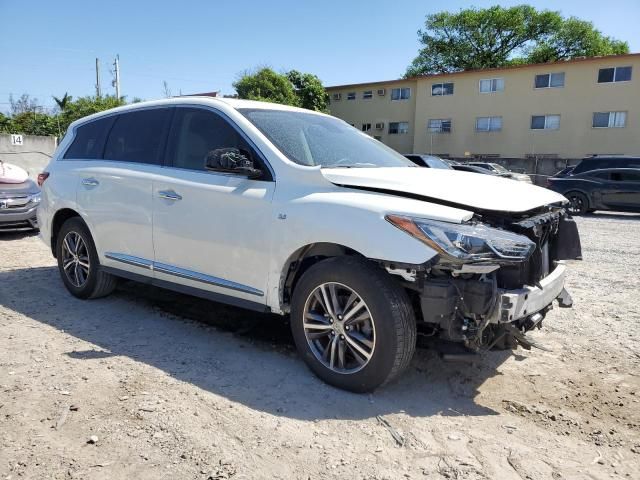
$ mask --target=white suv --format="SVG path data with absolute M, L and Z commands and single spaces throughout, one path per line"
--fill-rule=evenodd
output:
M 565 260 L 581 256 L 577 227 L 564 211 L 567 199 L 549 190 L 486 175 L 418 167 L 371 137 L 328 115 L 267 103 L 211 98 L 185 97 L 126 106 L 87 117 L 72 124 L 43 175 L 42 204 L 37 213 L 42 238 L 51 248 L 67 290 L 79 298 L 96 298 L 112 293 L 118 278 L 124 277 L 247 308 L 290 315 L 293 336 L 300 355 L 316 374 L 332 385 L 355 391 L 369 391 L 398 375 L 412 359 L 418 331 L 462 343 L 476 351 L 494 346 L 507 348 L 533 345 L 523 333 L 539 324 L 556 298 L 566 307 L 572 302 L 564 289 Z

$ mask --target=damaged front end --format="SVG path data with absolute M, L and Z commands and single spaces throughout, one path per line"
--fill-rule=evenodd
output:
M 534 211 L 516 215 L 499 212 L 476 212 L 471 221 L 461 225 L 393 215 L 386 216 L 389 222 L 425 243 L 438 252 L 438 256 L 430 264 L 409 272 L 397 266 L 387 266 L 389 273 L 402 275 L 406 286 L 415 293 L 416 311 L 421 313 L 423 325 L 432 334 L 448 340 L 461 342 L 474 351 L 493 348 L 515 348 L 518 344 L 528 349 L 537 345 L 524 333 L 540 325 L 547 312 L 552 308 L 555 299 L 561 307 L 571 307 L 571 298 L 564 287 L 566 268 L 564 260 L 581 259 L 580 239 L 575 221 L 559 206 L 548 206 Z

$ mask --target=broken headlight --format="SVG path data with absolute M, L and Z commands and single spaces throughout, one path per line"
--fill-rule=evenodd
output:
M 479 223 L 473 224 L 459 224 L 393 215 L 387 215 L 385 219 L 395 226 L 418 239 L 432 248 L 442 255 L 458 262 L 483 262 L 495 260 L 522 261 L 527 260 L 535 248 L 535 243 L 525 236 L 487 226 Z

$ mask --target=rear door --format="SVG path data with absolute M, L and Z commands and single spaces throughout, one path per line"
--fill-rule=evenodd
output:
M 262 304 L 266 302 L 266 295 L 273 216 L 271 203 L 275 187 L 274 179 L 264 159 L 243 133 L 224 116 L 210 108 L 176 107 L 167 149 L 168 168 L 153 183 L 153 235 L 155 254 L 154 277 L 158 279 Z M 216 149 L 237 148 L 247 153 L 264 174 L 261 179 L 250 179 L 243 175 L 205 170 L 206 157 Z
M 103 152 L 99 158 L 81 163 L 79 170 L 79 181 L 77 195 L 77 203 L 93 235 L 102 264 L 137 273 L 150 275 L 153 258 L 152 221 L 152 176 L 158 173 L 161 168 L 167 134 L 173 109 L 164 107 L 136 110 L 119 114 L 113 117 L 105 135 Z

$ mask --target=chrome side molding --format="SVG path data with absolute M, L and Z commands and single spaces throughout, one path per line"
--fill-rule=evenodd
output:
M 105 255 L 106 258 L 124 263 L 130 265 L 136 266 L 150 270 L 153 270 L 153 262 L 149 260 L 142 258 L 124 254 L 110 252 L 106 252 Z
M 263 297 L 264 292 L 255 288 L 217 277 L 186 269 L 158 262 L 154 262 L 146 259 L 129 255 L 111 252 L 106 252 L 105 257 L 119 262 L 170 275 L 200 282 L 211 285 Z

